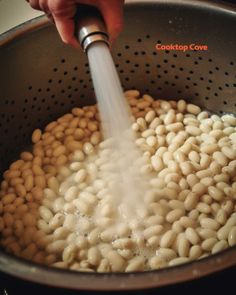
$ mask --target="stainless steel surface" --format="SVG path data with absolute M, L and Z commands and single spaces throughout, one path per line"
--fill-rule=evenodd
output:
M 104 22 L 101 16 L 95 8 L 87 6 L 88 5 L 81 5 L 78 9 L 77 21 L 78 21 L 77 25 L 78 39 L 84 51 L 86 51 L 90 44 L 94 43 L 95 42 L 102 41 L 108 44 L 109 46 L 109 41 L 108 36 Z
M 234 29 L 236 25 L 236 6 L 223 4 L 218 1 L 171 1 L 158 0 L 154 1 L 131 1 L 125 7 L 125 31 L 111 48 L 123 85 L 124 89 L 137 88 L 142 92 L 151 93 L 155 98 L 176 99 L 183 98 L 220 114 L 224 112 L 236 113 L 236 38 Z M 1 95 L 0 102 L 0 155 L 1 171 L 8 165 L 30 141 L 31 132 L 37 127 L 42 128 L 48 123 L 68 111 L 73 107 L 91 104 L 95 102 L 86 55 L 62 44 L 53 26 L 41 18 L 21 27 L 1 37 L 0 65 L 1 63 L 0 80 Z M 43 267 L 13 257 L 2 252 L 0 256 L 0 270 L 24 279 L 51 285 L 79 289 L 102 290 L 114 289 L 118 290 L 144 288 L 164 285 L 198 278 L 236 264 L 236 248 L 234 247 L 220 253 L 201 260 L 176 267 L 143 273 L 117 274 L 93 274 L 72 272 Z M 173 52 L 155 50 L 156 43 L 167 44 L 171 43 L 188 44 L 194 43 L 199 44 L 207 44 L 210 50 L 202 52 Z

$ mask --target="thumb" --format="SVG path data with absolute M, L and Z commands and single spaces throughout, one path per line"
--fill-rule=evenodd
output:
M 55 15 L 53 15 L 53 17 L 56 27 L 61 38 L 63 42 L 77 48 L 79 47 L 79 44 L 74 35 L 75 24 L 74 23 L 74 19 L 69 18 L 65 17 L 59 17 Z
M 110 38 L 111 42 L 113 42 L 117 37 L 122 30 L 123 26 L 123 7 L 124 1 L 122 0 L 110 0 L 109 2 L 107 1 L 101 1 L 98 6 L 99 9 L 104 19 Z

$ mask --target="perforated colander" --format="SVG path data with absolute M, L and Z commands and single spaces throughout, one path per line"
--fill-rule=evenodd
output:
M 112 52 L 124 89 L 138 89 L 143 93 L 148 93 L 157 98 L 170 99 L 178 99 L 182 98 L 197 104 L 204 108 L 220 114 L 225 112 L 236 113 L 236 7 L 216 1 L 158 1 L 128 1 L 125 10 L 125 30 L 113 46 Z M 84 53 L 70 48 L 62 44 L 53 26 L 47 22 L 45 18 L 40 17 L 17 28 L 2 36 L 0 40 L 1 49 L 0 54 L 0 158 L 0 170 L 4 171 L 12 160 L 29 144 L 32 131 L 36 128 L 42 128 L 48 123 L 77 106 L 89 105 L 95 102 L 87 59 Z M 13 257 L 1 252 L 0 257 L 0 270 L 26 279 L 58 286 L 99 290 L 106 289 L 127 289 L 157 286 L 193 279 L 236 264 L 236 248 L 231 248 L 217 255 L 184 265 L 167 269 L 142 273 L 120 274 L 88 274 L 42 267 Z M 208 45 L 208 51 L 156 51 L 156 44 L 193 44 Z

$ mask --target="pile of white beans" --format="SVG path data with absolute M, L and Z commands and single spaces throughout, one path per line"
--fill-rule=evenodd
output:
M 96 106 L 88 106 L 81 108 L 73 108 L 72 112 L 47 125 L 44 132 L 38 129 L 33 132 L 32 137 L 33 147 L 31 152 L 22 152 L 19 160 L 15 161 L 4 174 L 0 192 L 0 244 L 8 252 L 40 264 L 80 271 L 117 272 L 143 271 L 171 266 L 197 259 L 216 253 L 236 244 L 236 118 L 228 114 L 222 116 L 212 115 L 195 105 L 187 103 L 183 100 L 176 101 L 154 100 L 150 95 L 141 95 L 136 89 L 124 92 L 132 109 L 133 121 L 132 128 L 137 134 L 136 144 L 142 152 L 141 174 L 149 180 L 149 186 L 143 197 L 143 207 L 126 222 L 115 222 L 117 208 L 112 202 L 109 187 L 112 183 L 112 178 L 103 173 L 107 166 L 111 169 L 117 164 L 112 159 L 112 152 L 109 146 L 109 140 L 102 141 L 98 111 Z

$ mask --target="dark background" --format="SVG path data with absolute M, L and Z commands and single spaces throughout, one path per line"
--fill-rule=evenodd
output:
M 145 290 L 129 291 L 125 291 L 125 294 L 135 295 L 139 295 L 143 294 L 148 295 L 159 294 L 157 295 L 182 294 L 180 295 L 189 294 L 197 294 L 201 295 L 216 292 L 216 294 L 223 291 L 232 295 L 236 294 L 236 266 L 226 270 L 222 272 L 218 273 L 193 281 L 182 283 L 160 288 Z M 37 284 L 33 283 L 29 283 L 9 276 L 2 273 L 0 273 L 0 295 L 7 295 L 30 294 L 48 294 L 53 295 L 55 294 L 60 295 L 64 294 L 68 295 L 81 294 L 89 295 L 96 294 L 102 294 L 106 292 L 97 292 L 77 291 L 55 288 L 50 287 Z M 124 292 L 110 292 L 118 295 L 120 294 L 124 294 Z M 227 2 L 236 3 L 236 0 L 228 0 Z

